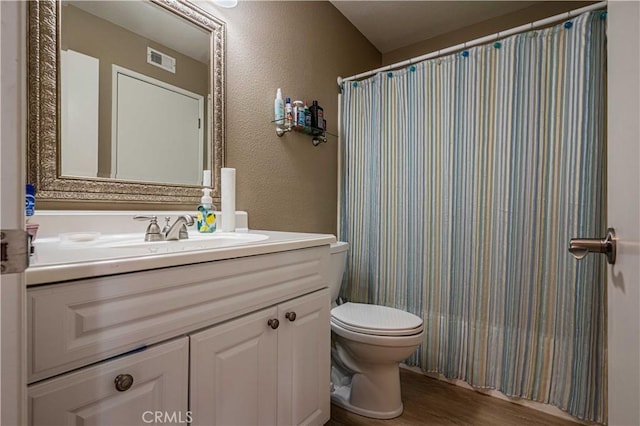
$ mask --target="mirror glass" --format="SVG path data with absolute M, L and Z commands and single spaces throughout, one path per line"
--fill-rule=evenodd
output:
M 60 18 L 61 38 L 59 62 L 60 81 L 60 176 L 86 177 L 175 184 L 200 185 L 203 170 L 209 168 L 207 157 L 209 142 L 207 120 L 210 95 L 209 72 L 211 33 L 155 4 L 141 1 L 64 1 L 62 5 Z
M 212 169 L 212 197 L 219 202 L 220 188 L 220 169 L 224 163 L 224 51 L 225 23 L 190 2 L 167 0 L 111 1 L 41 0 L 29 3 L 29 47 L 28 86 L 29 92 L 28 159 L 28 182 L 36 185 L 38 199 L 65 201 L 108 201 L 146 203 L 192 204 L 200 199 L 203 170 Z

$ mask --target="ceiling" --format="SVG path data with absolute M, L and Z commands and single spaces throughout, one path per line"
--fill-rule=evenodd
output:
M 351 1 L 331 0 L 332 4 L 383 54 L 427 39 L 522 9 L 529 7 L 537 3 L 536 1 L 383 1 Z

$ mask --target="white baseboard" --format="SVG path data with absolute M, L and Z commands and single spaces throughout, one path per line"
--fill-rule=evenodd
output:
M 597 423 L 585 421 L 576 418 L 559 408 L 548 404 L 521 398 L 510 397 L 499 391 L 491 389 L 483 389 L 475 388 L 463 380 L 457 379 L 450 379 L 439 373 L 432 373 L 423 371 L 417 367 L 408 366 L 404 364 L 400 364 L 401 368 L 455 385 L 460 387 L 478 392 L 486 395 L 526 407 L 551 415 L 583 425 L 598 425 Z

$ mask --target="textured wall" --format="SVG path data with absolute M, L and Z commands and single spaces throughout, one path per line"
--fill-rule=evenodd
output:
M 449 47 L 498 32 L 506 30 L 588 5 L 597 1 L 545 1 L 538 4 L 466 27 L 404 47 L 383 54 L 383 66 Z
M 226 165 L 237 169 L 237 209 L 248 211 L 250 228 L 261 229 L 332 233 L 336 232 L 337 182 L 337 138 L 329 136 L 327 143 L 314 148 L 308 135 L 289 133 L 280 138 L 275 135 L 273 121 L 273 103 L 277 88 L 282 87 L 283 96 L 310 101 L 316 98 L 323 107 L 328 131 L 337 133 L 338 76 L 346 76 L 380 66 L 381 54 L 328 2 L 257 2 L 241 1 L 235 9 L 221 10 L 218 14 L 227 24 L 227 47 L 226 100 L 227 112 L 226 139 Z

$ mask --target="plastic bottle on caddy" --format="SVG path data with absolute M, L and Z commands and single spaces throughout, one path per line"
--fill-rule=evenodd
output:
M 282 96 L 281 89 L 278 87 L 276 97 L 274 101 L 274 120 L 276 124 L 283 125 L 285 121 L 285 109 L 284 102 Z
M 287 127 L 291 127 L 293 122 L 293 114 L 292 109 L 291 102 L 289 97 L 287 97 L 285 103 L 285 126 Z
M 323 108 L 318 105 L 318 101 L 314 100 L 311 107 L 309 109 L 311 117 L 311 127 L 314 129 L 319 129 L 321 132 L 324 126 Z
M 300 129 L 305 127 L 305 122 L 304 105 L 301 100 L 297 100 L 293 102 L 293 120 L 294 128 Z
M 305 125 L 305 127 L 310 128 L 311 128 L 311 114 L 309 108 L 305 102 L 304 107 Z

